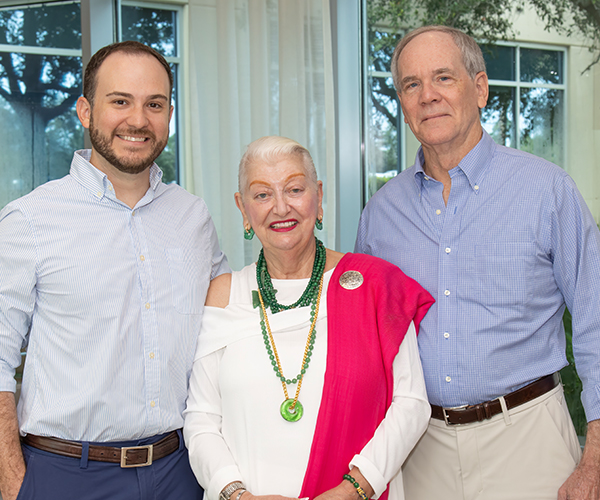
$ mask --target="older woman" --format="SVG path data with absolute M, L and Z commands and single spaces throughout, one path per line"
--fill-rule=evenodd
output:
M 252 500 L 253 496 L 279 495 L 292 498 L 334 497 L 349 500 L 383 498 L 403 499 L 400 467 L 426 427 L 430 415 L 416 342 L 417 325 L 434 300 L 428 293 L 396 267 L 377 258 L 355 254 L 342 254 L 326 249 L 314 235 L 314 227 L 322 228 L 322 187 L 308 151 L 293 140 L 280 137 L 265 137 L 250 144 L 240 163 L 239 191 L 234 197 L 243 217 L 246 238 L 256 235 L 263 246 L 256 263 L 212 281 L 207 299 L 200 340 L 191 377 L 184 432 L 194 474 L 205 488 L 208 500 Z

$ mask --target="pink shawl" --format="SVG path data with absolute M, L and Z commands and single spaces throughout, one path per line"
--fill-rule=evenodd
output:
M 330 282 L 327 296 L 328 318 L 328 351 L 323 393 L 309 459 L 300 497 L 312 498 L 340 484 L 351 460 L 370 440 L 392 401 L 393 391 L 392 364 L 411 321 L 413 321 L 418 332 L 419 323 L 435 300 L 415 281 L 403 274 L 399 268 L 379 258 L 360 254 L 346 254 L 337 265 Z M 364 279 L 363 285 L 351 290 L 340 286 L 340 276 L 347 271 L 359 271 Z M 387 500 L 387 490 L 380 496 L 380 500 Z

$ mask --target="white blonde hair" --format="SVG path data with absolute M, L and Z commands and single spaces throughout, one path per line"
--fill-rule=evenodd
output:
M 284 158 L 289 157 L 296 157 L 301 159 L 309 177 L 316 185 L 317 181 L 317 173 L 311 156 L 307 149 L 294 140 L 280 136 L 265 136 L 254 141 L 248 145 L 246 151 L 242 157 L 239 165 L 238 180 L 238 188 L 241 193 L 246 184 L 246 173 L 248 168 L 251 164 L 258 163 L 274 164 Z

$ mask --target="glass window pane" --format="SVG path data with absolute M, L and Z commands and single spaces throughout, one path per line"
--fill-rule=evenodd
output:
M 399 169 L 398 163 L 399 153 L 398 130 L 401 125 L 398 121 L 398 103 L 391 77 L 370 77 L 371 105 L 369 109 L 367 161 L 368 189 L 368 197 L 372 196 L 383 184 L 396 175 Z
M 390 66 L 392 54 L 396 44 L 401 39 L 401 35 L 388 33 L 383 31 L 371 30 L 369 33 L 369 52 L 370 50 L 368 65 L 369 63 L 369 71 L 387 72 L 391 72 Z
M 484 128 L 492 137 L 496 143 L 509 147 L 516 147 L 515 103 L 515 89 L 511 87 L 490 86 L 490 92 L 487 105 L 482 111 L 481 116 L 482 124 Z
M 553 51 L 537 49 L 528 49 L 522 48 L 520 54 L 520 61 L 521 81 L 526 82 L 556 84 L 563 84 L 563 79 L 562 71 L 563 65 L 563 51 Z
M 60 48 L 67 49 L 81 49 L 81 30 L 80 7 L 79 2 L 64 2 L 66 3 L 46 4 L 8 9 L 0 9 L 0 44 L 20 46 Z
M 149 45 L 166 57 L 176 57 L 178 53 L 176 31 L 176 11 L 172 10 L 132 6 L 123 6 L 121 11 L 122 15 L 122 40 L 134 40 Z
M 178 158 L 179 153 L 177 127 L 178 119 L 177 106 L 175 105 L 170 124 L 169 139 L 166 147 L 156 160 L 156 162 L 160 167 L 163 172 L 163 182 L 170 183 L 179 181 L 178 168 L 179 163 Z M 177 91 L 178 65 L 171 64 L 171 68 L 174 76 L 174 86 L 172 99 L 173 103 L 177 103 Z
M 535 88 L 522 91 L 520 100 L 521 108 L 519 120 L 520 136 L 520 149 L 529 152 L 546 159 L 560 166 L 564 165 L 564 91 L 555 89 Z
M 369 31 L 368 87 L 367 134 L 366 154 L 367 198 L 373 195 L 388 180 L 397 174 L 400 168 L 400 145 L 398 132 L 402 125 L 399 121 L 399 108 L 396 93 L 390 73 L 391 58 L 395 46 L 401 35 L 375 30 Z
M 511 47 L 494 45 L 481 45 L 482 50 L 486 65 L 486 68 L 489 79 L 494 80 L 498 80 L 515 81 L 515 48 Z
M 83 130 L 75 111 L 76 102 L 81 93 L 81 57 L 75 57 L 18 53 L 0 53 L 0 150 L 2 154 L 2 171 L 4 182 L 0 183 L 0 207 L 5 206 L 9 201 L 26 194 L 39 185 L 67 174 L 69 170 L 73 151 L 83 147 Z

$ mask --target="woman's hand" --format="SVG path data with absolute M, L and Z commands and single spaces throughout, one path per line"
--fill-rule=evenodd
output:
M 356 488 L 347 480 L 342 480 L 342 482 L 337 486 L 325 492 L 318 496 L 312 500 L 362 500 Z M 360 472 L 358 468 L 353 468 L 350 472 L 350 474 L 359 484 L 366 494 L 367 498 L 371 498 L 374 494 L 374 491 L 369 483 Z
M 250 492 L 246 491 L 242 495 L 238 500 L 299 500 L 299 499 L 277 495 L 262 495 L 256 496 L 251 494 Z M 232 499 L 236 498 L 237 493 L 232 494 Z

